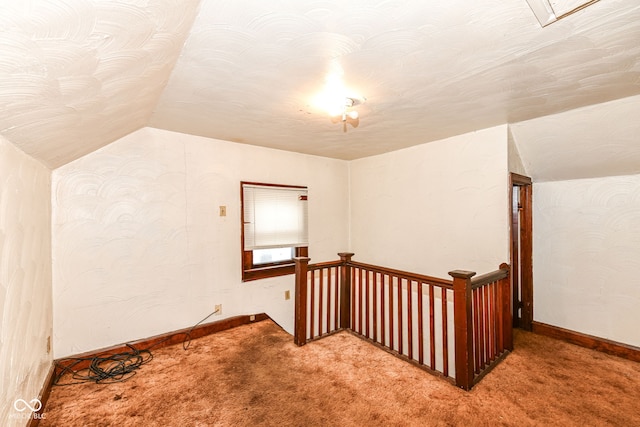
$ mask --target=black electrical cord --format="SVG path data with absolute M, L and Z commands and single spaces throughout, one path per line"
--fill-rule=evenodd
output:
M 191 343 L 192 338 L 191 337 L 191 332 L 198 326 L 210 317 L 215 314 L 219 312 L 219 308 L 218 308 L 209 314 L 204 318 L 190 328 L 186 335 L 185 339 L 182 344 L 185 351 L 188 349 Z
M 89 382 L 93 382 L 100 384 L 123 382 L 135 375 L 137 370 L 154 358 L 150 350 L 179 334 L 174 334 L 155 344 L 145 349 L 137 349 L 129 344 L 125 344 L 131 350 L 102 357 L 73 358 L 63 359 L 62 361 L 72 361 L 74 362 L 66 366 L 55 376 L 53 384 L 63 386 Z M 219 311 L 219 308 L 211 313 L 194 325 L 185 333 L 178 333 L 186 335 L 181 345 L 186 352 L 192 342 L 191 333 L 197 326 Z M 70 374 L 73 381 L 61 383 L 62 377 L 67 374 Z M 90 361 L 90 367 L 81 369 L 74 369 L 77 365 L 86 363 Z
M 151 352 L 147 349 L 139 350 L 128 344 L 126 345 L 132 350 L 101 357 L 66 359 L 76 361 L 63 369 L 56 377 L 54 381 L 54 385 L 69 385 L 88 382 L 103 383 L 112 383 L 125 381 L 132 377 L 140 367 L 153 359 Z M 86 361 L 90 361 L 90 367 L 77 370 L 73 369 L 79 364 Z M 61 383 L 62 377 L 67 373 L 71 374 L 73 381 L 65 383 Z

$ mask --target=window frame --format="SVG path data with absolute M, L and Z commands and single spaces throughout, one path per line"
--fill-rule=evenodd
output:
M 295 273 L 295 261 L 291 260 L 287 260 L 278 262 L 257 264 L 253 264 L 253 250 L 245 250 L 244 245 L 245 240 L 244 197 L 244 185 L 252 185 L 268 187 L 274 187 L 304 189 L 308 191 L 307 186 L 277 184 L 247 181 L 241 181 L 240 186 L 240 198 L 241 204 L 240 208 L 241 226 L 242 275 L 242 282 L 281 276 Z M 308 257 L 308 246 L 294 247 L 294 257 Z

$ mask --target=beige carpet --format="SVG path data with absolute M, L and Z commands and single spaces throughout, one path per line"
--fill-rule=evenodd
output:
M 152 361 L 144 366 L 128 382 L 104 385 L 84 384 L 53 388 L 41 426 L 384 426 L 489 426 L 502 425 L 581 426 L 585 425 L 640 426 L 640 364 L 521 331 L 516 332 L 514 351 L 470 392 L 461 391 L 449 383 L 408 364 L 345 331 L 299 348 L 294 345 L 291 337 L 271 321 L 262 321 L 194 340 L 187 352 L 179 345 L 156 350 Z

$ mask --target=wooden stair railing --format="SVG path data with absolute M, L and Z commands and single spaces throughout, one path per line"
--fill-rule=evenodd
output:
M 448 273 L 453 277 L 455 314 L 456 376 L 456 385 L 464 389 L 468 390 L 493 368 L 509 352 L 513 350 L 513 338 L 510 289 L 509 268 L 508 264 L 501 264 L 500 269 L 474 278 L 476 272 L 457 270 Z
M 348 330 L 399 357 L 433 373 L 443 376 L 465 390 L 469 390 L 513 348 L 512 334 L 509 265 L 502 264 L 499 270 L 475 277 L 475 272 L 460 270 L 450 271 L 453 281 L 351 261 L 354 253 L 339 253 L 340 260 L 309 265 L 309 257 L 296 257 L 294 342 L 299 346 L 341 330 Z

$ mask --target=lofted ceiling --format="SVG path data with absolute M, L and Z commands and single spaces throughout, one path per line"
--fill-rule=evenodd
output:
M 52 169 L 65 164 L 145 126 L 238 142 L 343 159 L 359 158 L 506 123 L 513 124 L 513 134 L 524 162 L 543 178 L 556 179 L 557 171 L 540 168 L 548 149 L 562 149 L 573 162 L 587 138 L 595 147 L 603 133 L 583 131 L 589 122 L 571 111 L 597 104 L 608 110 L 611 101 L 626 98 L 636 107 L 640 100 L 640 55 L 640 3 L 636 0 L 603 0 L 543 28 L 525 0 L 431 1 L 245 0 L 0 0 L 0 134 Z M 357 128 L 348 123 L 347 132 L 311 101 L 322 90 L 329 72 L 340 72 L 345 85 L 365 98 Z M 597 114 L 599 127 L 618 126 L 621 120 L 628 124 L 621 150 L 635 150 L 640 129 L 638 115 Z M 613 157 L 597 173 L 621 174 Z M 551 138 L 554 130 L 563 129 L 565 138 Z M 576 138 L 566 134 L 569 129 L 579 131 Z M 637 113 L 638 107 L 621 108 Z
M 563 113 L 538 118 L 511 125 L 510 130 L 528 175 L 536 181 L 553 181 L 621 175 L 629 175 L 640 174 L 640 95 L 576 109 Z

